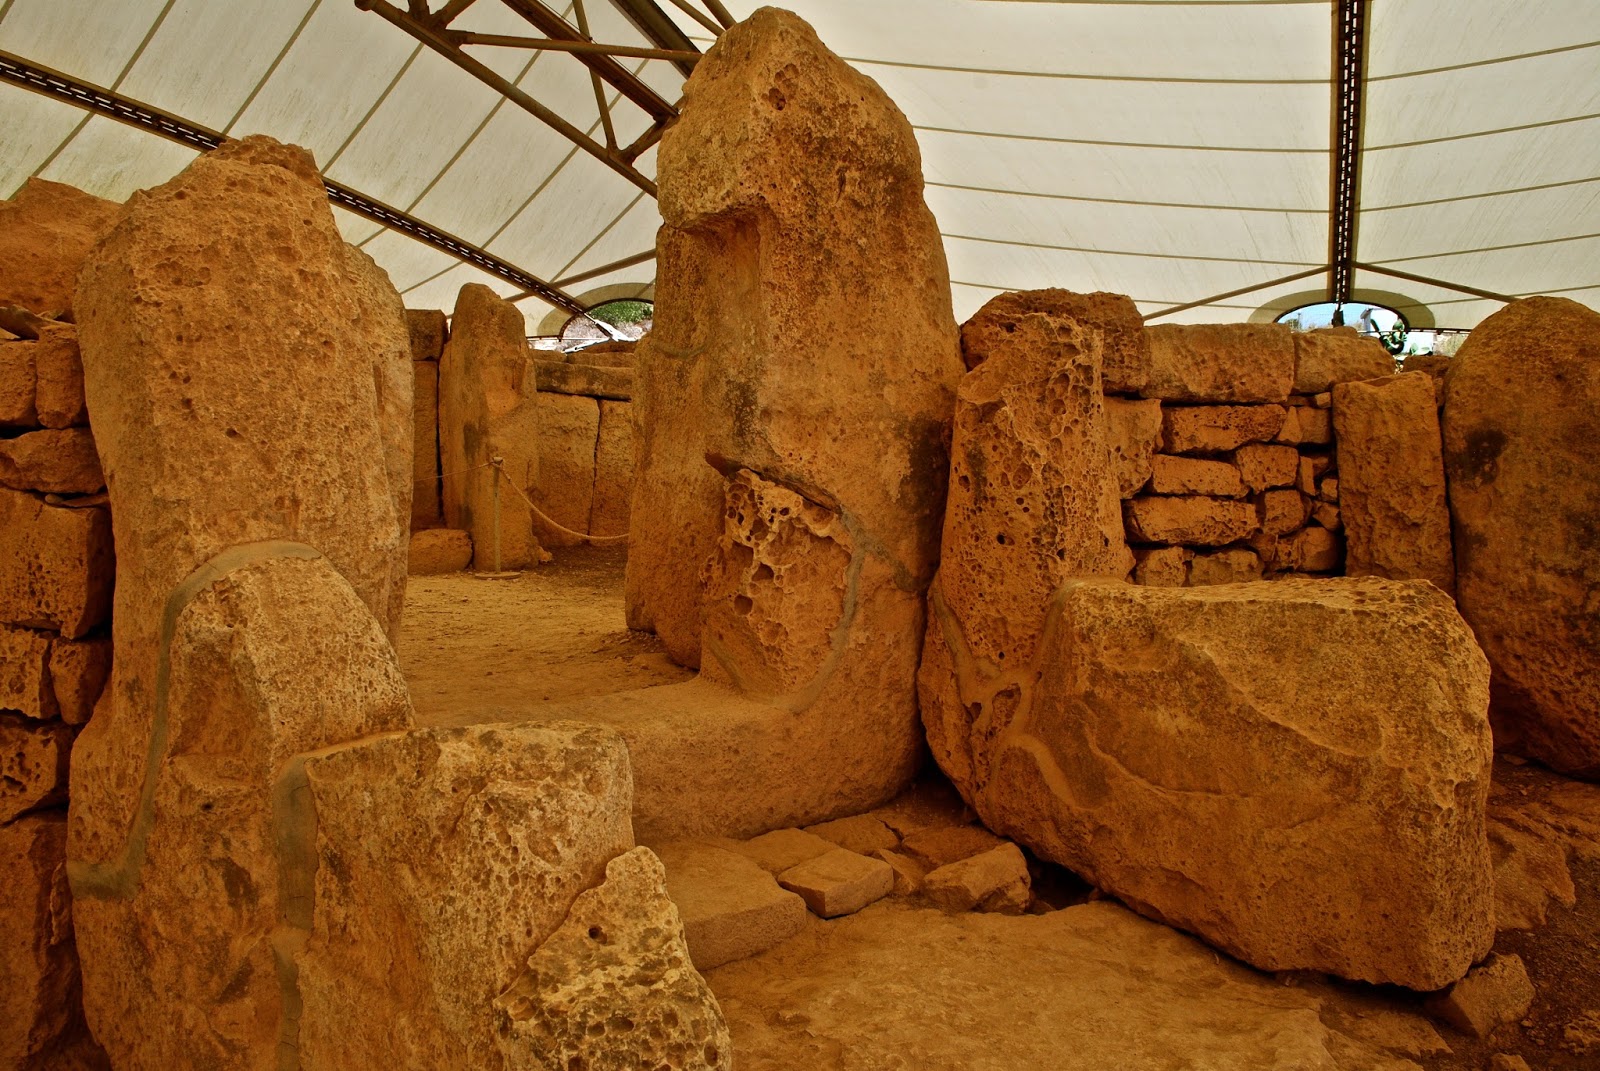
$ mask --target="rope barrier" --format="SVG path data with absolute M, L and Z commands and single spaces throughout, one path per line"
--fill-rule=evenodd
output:
M 511 488 L 528 504 L 534 515 L 551 528 L 566 535 L 594 544 L 610 544 L 628 541 L 629 536 L 625 534 L 613 536 L 597 536 L 574 531 L 556 522 L 541 510 L 517 484 L 505 472 L 501 463 L 491 462 L 491 464 Z

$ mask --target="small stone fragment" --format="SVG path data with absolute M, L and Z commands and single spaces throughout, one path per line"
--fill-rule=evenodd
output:
M 798 896 L 779 887 L 774 878 L 751 859 L 714 842 L 687 840 L 660 845 L 657 850 L 666 869 L 666 887 L 682 919 L 686 942 L 695 967 L 703 971 L 756 954 L 800 932 L 807 919 L 806 903 Z
M 1194 553 L 1186 547 L 1168 546 L 1170 547 L 1134 548 L 1136 562 L 1134 577 L 1135 583 L 1148 586 L 1169 587 L 1183 587 L 1188 581 L 1188 564 Z
M 737 849 L 771 874 L 779 874 L 801 863 L 833 850 L 840 845 L 810 832 L 793 827 L 768 832 L 740 844 Z
M 1296 489 L 1309 496 L 1316 497 L 1319 482 L 1332 466 L 1332 456 L 1320 454 L 1298 454 L 1298 469 L 1295 485 Z
M 12 714 L 0 714 L 0 824 L 7 823 L 28 812 L 65 803 L 67 798 L 68 762 L 73 734 L 72 728 L 59 720 L 42 722 Z
M 778 882 L 783 888 L 799 895 L 813 913 L 823 918 L 833 918 L 853 913 L 888 894 L 894 887 L 894 871 L 885 861 L 860 855 L 842 848 L 837 849 L 798 865 L 778 876 Z
M 1031 897 L 1031 884 L 1026 862 L 1020 848 L 1008 842 L 980 854 L 937 868 L 927 875 L 923 890 L 930 900 L 945 911 L 957 912 L 974 910 L 1016 915 L 1025 912 Z
M 1288 487 L 1295 484 L 1302 462 L 1301 455 L 1292 447 L 1286 445 L 1248 444 L 1235 451 L 1234 461 L 1246 487 L 1255 492 L 1276 488 Z
M 1122 498 L 1126 499 L 1138 492 L 1150 478 L 1153 455 L 1161 438 L 1162 424 L 1162 408 L 1159 399 L 1135 400 L 1107 396 L 1104 401 L 1107 437 L 1112 463 Z
M 0 486 L 60 494 L 92 494 L 105 488 L 105 480 L 92 435 L 88 428 L 32 430 L 12 439 L 0 439 Z
M 1330 407 L 1332 403 L 1332 396 L 1331 392 L 1325 391 L 1314 395 L 1312 400 L 1315 407 L 1325 409 Z
M 822 838 L 837 846 L 862 855 L 869 855 L 877 849 L 895 849 L 900 845 L 900 838 L 878 819 L 869 815 L 857 815 L 806 827 L 805 831 Z
M 1292 329 L 1282 324 L 1221 324 L 1179 325 L 1161 324 L 1146 329 L 1150 347 L 1150 375 L 1142 396 L 1178 401 L 1209 402 L 1282 402 L 1287 399 L 1294 379 L 1295 352 Z
M 648 849 L 640 846 L 607 863 L 604 883 L 577 896 L 567 917 L 528 960 L 526 970 L 494 1001 L 497 1041 L 509 1068 L 668 1068 L 695 1071 L 732 1067 L 732 1045 L 722 1013 L 709 987 L 690 962 L 680 919 L 665 889 L 663 865 Z
M 1296 489 L 1268 490 L 1260 499 L 1261 529 L 1265 534 L 1282 536 L 1302 527 L 1305 523 L 1308 511 L 1306 501 Z
M 1334 531 L 1339 531 L 1342 526 L 1340 507 L 1335 504 L 1318 500 L 1313 504 L 1311 517 L 1312 521 L 1324 528 Z
M 1489 1067 L 1489 1071 L 1533 1071 L 1523 1057 L 1513 1054 L 1497 1053 L 1492 1056 Z
M 950 783 L 941 778 L 921 779 L 888 804 L 871 813 L 903 839 L 924 830 L 965 824 L 974 821 L 976 817 Z
M 432 575 L 461 572 L 472 562 L 473 547 L 470 533 L 460 530 L 440 528 L 414 531 L 409 538 L 408 575 Z
M 928 869 L 912 858 L 899 852 L 885 849 L 877 849 L 870 854 L 888 864 L 894 873 L 893 895 L 900 896 L 914 895 L 921 891 Z
M 1225 497 L 1243 497 L 1245 489 L 1239 470 L 1230 462 L 1161 454 L 1153 456 L 1150 490 L 1157 495 L 1207 495 Z
M 1376 338 L 1362 336 L 1352 327 L 1338 327 L 1294 333 L 1295 361 L 1294 391 L 1311 395 L 1329 391 L 1332 385 L 1344 382 L 1371 379 L 1394 374 L 1395 360 Z
M 1189 585 L 1196 586 L 1249 582 L 1261 580 L 1263 569 L 1262 560 L 1256 552 L 1248 548 L 1231 548 L 1212 553 L 1194 555 L 1189 571 Z
M 1339 480 L 1336 475 L 1322 480 L 1318 490 L 1318 497 L 1325 501 L 1337 503 L 1339 499 Z
M 1161 447 L 1163 452 L 1177 454 L 1221 454 L 1235 450 L 1248 443 L 1271 441 L 1284 425 L 1286 409 L 1279 405 L 1231 406 L 1164 406 Z
M 1535 992 L 1522 960 L 1519 955 L 1491 953 L 1483 963 L 1471 969 L 1465 977 L 1428 1001 L 1426 1007 L 1431 1014 L 1473 1037 L 1486 1038 L 1498 1027 L 1521 1019 L 1532 1005 Z
M 1219 546 L 1238 541 L 1260 530 L 1260 522 L 1255 505 L 1247 501 L 1200 496 L 1141 496 L 1124 503 L 1124 513 L 1129 539 L 1136 542 Z
M 933 870 L 993 849 L 1007 842 L 981 826 L 965 825 L 925 830 L 907 837 L 902 844 L 902 851 Z

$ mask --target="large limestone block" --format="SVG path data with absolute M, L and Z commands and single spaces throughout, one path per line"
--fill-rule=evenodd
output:
M 104 703 L 74 747 L 69 864 L 77 945 L 84 965 L 84 1004 L 90 1026 L 116 1067 L 271 1069 L 276 1067 L 281 1019 L 293 1016 L 294 991 L 279 978 L 293 947 L 282 928 L 286 912 L 307 894 L 285 864 L 280 842 L 302 817 L 296 799 L 273 790 L 285 765 L 304 752 L 409 725 L 410 705 L 392 648 L 362 599 L 328 560 L 302 544 L 268 543 L 235 548 L 192 573 L 165 603 L 161 682 L 146 718 L 148 736 L 117 750 L 87 746 L 111 716 L 133 722 L 142 711 Z M 397 951 L 412 948 L 422 938 L 390 936 Z
M 989 827 L 1070 868 L 1149 915 L 1178 926 L 1263 969 L 1314 969 L 1353 979 L 1434 990 L 1460 977 L 1493 943 L 1493 887 L 1485 824 L 1491 753 L 1487 717 L 1487 664 L 1447 596 L 1421 582 L 1340 579 L 1173 590 L 1085 581 L 1063 587 L 1054 601 L 1035 688 L 1009 705 L 988 699 L 997 684 L 974 672 L 961 682 L 963 697 L 982 707 L 971 745 L 980 777 L 962 782 Z
M 1501 745 L 1526 751 L 1557 770 L 1600 779 L 1600 558 L 1596 532 L 1600 509 L 1600 472 L 1592 453 L 1600 432 L 1600 313 L 1563 298 L 1534 298 L 1516 302 L 1478 325 L 1447 371 L 1443 431 L 1460 605 L 1494 667 L 1494 725 Z
M 1109 396 L 1104 399 L 1108 443 L 1122 499 L 1130 498 L 1142 488 L 1150 478 L 1155 453 L 1162 433 L 1162 411 L 1159 399 L 1135 400 Z
M 1129 538 L 1135 542 L 1219 546 L 1241 540 L 1260 530 L 1261 523 L 1256 506 L 1247 501 L 1198 495 L 1179 496 L 1140 496 L 1130 500 L 1123 507 Z
M 1383 345 L 1372 337 L 1361 336 L 1352 326 L 1293 333 L 1295 367 L 1293 389 L 1297 394 L 1316 394 L 1330 390 L 1335 384 L 1391 376 L 1395 371 L 1395 360 Z
M 64 1035 L 80 1023 L 78 961 L 73 942 L 72 907 L 65 869 L 66 821 L 60 811 L 24 817 L 0 826 L 0 872 L 5 878 L 0 893 L 0 1067 L 28 1071 L 62 1066 L 53 1059 Z
M 1140 314 L 1132 300 L 1124 295 L 1100 292 L 1081 294 L 1055 288 L 1001 294 L 990 300 L 960 328 L 963 358 L 969 371 L 999 349 L 1028 342 L 1013 337 L 1021 320 L 1030 316 L 1041 316 L 1048 320 L 1081 324 L 1098 337 L 1103 389 L 1108 392 L 1136 394 L 1146 385 L 1150 374 L 1151 352 Z
M 1333 392 L 1340 491 L 1340 513 L 1347 537 L 1346 575 L 1429 580 L 1449 595 L 1455 592 L 1454 564 L 1439 424 L 1432 381 L 1425 373 L 1416 372 L 1335 385 Z
M 595 454 L 595 476 L 588 530 L 592 534 L 603 538 L 628 534 L 634 471 L 631 402 L 601 400 L 598 438 Z
M 705 1071 L 733 1066 L 731 1040 L 715 998 L 690 961 L 679 916 L 665 890 L 662 863 L 646 848 L 636 848 L 607 863 L 604 883 L 579 895 L 562 926 L 528 959 L 527 969 L 495 1002 L 501 1049 L 510 1068 L 562 1071 L 572 1068 L 662 1068 Z
M 1295 374 L 1295 347 L 1291 328 L 1281 324 L 1158 324 L 1145 329 L 1150 349 L 1150 375 L 1141 395 L 1166 401 L 1224 403 L 1243 402 L 1258 403 L 1284 402 L 1292 390 Z
M 0 488 L 0 622 L 58 631 L 70 638 L 80 637 L 105 621 L 110 614 L 116 570 L 110 514 L 104 507 L 77 509 L 49 505 L 36 495 Z
M 78 271 L 94 245 L 114 225 L 123 210 L 121 205 L 86 193 L 71 186 L 30 177 L 10 200 L 0 202 L 0 306 L 17 305 L 42 315 L 53 315 L 73 309 L 73 293 Z
M 0 823 L 7 823 L 28 812 L 64 804 L 67 798 L 68 762 L 73 734 L 71 727 L 60 721 L 39 721 L 12 714 L 0 714 Z
M 0 439 L 0 486 L 21 490 L 29 490 L 59 494 L 91 494 L 104 489 L 105 482 L 92 434 L 87 428 L 70 428 L 58 430 L 49 429 L 27 432 L 12 439 Z
M 466 284 L 458 295 L 449 339 L 439 363 L 439 434 L 444 520 L 447 527 L 467 531 L 473 539 L 475 569 L 518 569 L 537 563 L 539 547 L 533 533 L 533 514 L 523 495 L 531 492 L 538 469 L 538 426 L 534 384 L 522 312 L 481 284 Z M 499 476 L 492 459 L 501 458 Z
M 413 361 L 413 493 L 410 526 L 413 531 L 439 525 L 443 520 L 440 486 L 439 436 L 439 367 L 435 361 Z
M 569 531 L 561 531 L 535 516 L 534 531 L 545 546 L 576 546 L 586 542 L 572 533 L 587 534 L 595 488 L 597 446 L 600 432 L 600 402 L 590 397 L 541 392 L 534 395 L 539 438 L 537 472 L 533 487 L 533 499 L 554 523 Z
M 286 776 L 278 795 L 296 800 L 292 879 L 305 900 L 291 917 L 310 933 L 295 958 L 301 1011 L 296 1040 L 304 1067 L 509 1069 L 497 1048 L 497 1000 L 528 967 L 530 956 L 560 927 L 579 895 L 602 881 L 607 863 L 632 847 L 629 759 L 620 737 L 597 726 L 494 725 L 385 734 L 308 755 Z
M 698 665 L 701 611 L 699 575 L 722 533 L 723 476 L 743 467 L 841 514 L 863 556 L 893 574 L 904 604 L 917 603 L 934 567 L 947 471 L 945 444 L 961 357 L 948 291 L 948 270 L 936 222 L 923 201 L 920 154 L 910 125 L 878 85 L 828 51 L 805 22 L 787 12 L 765 7 L 718 39 L 686 85 L 682 116 L 663 136 L 659 151 L 661 212 L 654 330 L 639 344 L 635 428 L 637 466 L 628 571 L 629 622 L 657 630 L 674 659 Z M 895 735 L 913 731 L 908 687 L 883 709 Z M 914 672 L 914 640 L 886 654 L 906 682 Z M 915 631 L 919 611 L 900 604 L 893 613 Z M 891 322 L 894 332 L 861 332 L 859 324 Z
M 1285 418 L 1285 408 L 1277 405 L 1247 406 L 1199 406 L 1163 407 L 1161 450 L 1171 454 L 1221 454 L 1231 452 L 1246 444 L 1271 441 L 1281 431 Z
M 1153 456 L 1150 489 L 1156 495 L 1202 495 L 1239 498 L 1245 496 L 1246 490 L 1239 468 L 1233 462 L 1161 454 Z

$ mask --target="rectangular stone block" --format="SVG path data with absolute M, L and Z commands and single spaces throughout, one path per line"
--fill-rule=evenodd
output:
M 1300 464 L 1300 455 L 1293 447 L 1282 445 L 1272 445 L 1256 443 L 1242 446 L 1235 452 L 1234 459 L 1245 484 L 1251 491 L 1258 492 L 1273 488 L 1293 486 L 1298 475 Z
M 628 533 L 634 469 L 632 426 L 632 403 L 608 400 L 599 402 L 600 417 L 595 459 L 594 487 L 588 531 L 597 536 L 622 535 Z
M 105 488 L 105 480 L 92 434 L 87 427 L 32 430 L 10 439 L 0 439 L 0 487 L 67 495 L 95 494 Z
M 1130 542 L 1219 546 L 1242 540 L 1261 529 L 1256 505 L 1247 501 L 1200 496 L 1176 496 L 1172 497 L 1140 496 L 1124 504 L 1124 514 Z
M 807 920 L 806 903 L 797 895 L 780 888 L 774 877 L 752 858 L 711 841 L 682 840 L 659 845 L 656 849 L 666 870 L 666 887 L 682 919 L 686 941 L 695 967 L 702 971 L 754 955 L 800 932 Z
M 1315 454 L 1299 453 L 1298 468 L 1295 486 L 1302 493 L 1316 498 L 1320 481 L 1333 467 L 1333 458 L 1326 454 Z
M 1260 496 L 1261 531 L 1269 535 L 1281 536 L 1300 528 L 1305 524 L 1308 511 L 1306 500 L 1296 489 L 1277 489 L 1268 491 Z
M 56 637 L 51 644 L 50 659 L 50 685 L 59 715 L 69 725 L 82 725 L 88 721 L 108 681 L 112 665 L 112 641 L 108 635 L 77 640 Z
M 1168 547 L 1134 548 L 1136 563 L 1133 582 L 1144 586 L 1183 587 L 1188 583 L 1188 566 L 1194 552 L 1185 547 L 1168 546 Z
M 1153 457 L 1149 491 L 1159 495 L 1209 495 L 1223 497 L 1243 497 L 1245 489 L 1239 469 L 1227 461 L 1215 460 L 1160 454 Z
M 1210 324 L 1188 325 L 1160 324 L 1145 329 L 1151 351 L 1149 380 L 1140 394 L 1168 401 L 1201 402 L 1284 402 L 1289 396 L 1294 379 L 1295 353 L 1292 329 L 1283 324 Z
M 114 577 L 114 555 L 109 511 L 103 507 L 73 509 L 51 506 L 32 494 L 0 488 L 0 622 L 59 631 L 68 638 L 79 638 L 109 618 Z
M 39 631 L 0 625 L 0 710 L 14 711 L 33 718 L 51 718 L 57 715 L 55 697 L 51 687 L 50 658 L 53 635 Z
M 1231 452 L 1248 443 L 1271 441 L 1280 431 L 1285 419 L 1285 408 L 1277 405 L 1255 406 L 1163 406 L 1161 450 L 1170 454 L 1221 454 Z
M 436 362 L 440 359 L 447 336 L 447 319 L 443 310 L 424 310 L 406 309 L 406 316 L 413 362 Z
M 552 521 L 574 533 L 588 534 L 595 485 L 596 459 L 600 420 L 599 403 L 595 398 L 539 391 L 536 395 L 537 459 L 532 498 Z M 559 531 L 535 517 L 534 532 L 545 546 L 573 546 L 584 542 L 568 533 Z
M 884 860 L 867 857 L 843 848 L 836 849 L 802 863 L 779 875 L 778 882 L 781 887 L 799 895 L 813 913 L 823 918 L 833 918 L 856 912 L 890 893 L 894 886 L 894 871 Z
M 39 423 L 47 428 L 63 428 L 86 425 L 88 421 L 82 362 L 74 325 L 45 324 L 35 350 L 36 383 L 36 409 Z
M 69 757 L 74 730 L 60 720 L 40 721 L 13 714 L 0 714 L 0 824 L 8 823 L 28 812 L 65 804 L 67 800 Z
M 413 361 L 413 473 L 414 483 L 410 526 L 416 530 L 443 524 L 441 497 L 438 428 L 439 401 L 438 386 L 438 364 L 434 361 Z
M 1292 444 L 1327 445 L 1333 441 L 1333 430 L 1330 410 L 1307 407 L 1289 407 L 1286 417 L 1275 438 L 1276 442 Z
M 534 364 L 537 376 L 537 390 L 542 392 L 626 401 L 632 400 L 636 371 L 631 367 L 599 366 L 553 361 L 535 360 Z
M 1161 437 L 1162 427 L 1162 409 L 1159 399 L 1135 400 L 1108 396 L 1104 400 L 1108 444 L 1121 498 L 1130 498 L 1140 490 L 1150 478 L 1153 457 Z
M 1214 553 L 1193 555 L 1189 572 L 1189 586 L 1200 586 L 1251 582 L 1262 579 L 1263 567 L 1261 558 L 1255 551 L 1248 548 L 1230 548 Z
M 1379 341 L 1369 336 L 1360 336 L 1352 326 L 1294 333 L 1295 369 L 1293 388 L 1296 392 L 1310 394 L 1329 391 L 1334 384 L 1348 381 L 1372 379 L 1394 374 L 1395 360 Z
M 36 363 L 37 343 L 19 339 L 18 341 L 0 341 L 0 427 L 38 427 L 36 405 Z

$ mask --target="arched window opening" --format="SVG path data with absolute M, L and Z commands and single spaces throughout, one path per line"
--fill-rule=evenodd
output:
M 648 333 L 653 325 L 653 303 L 647 300 L 635 299 L 616 299 L 603 302 L 569 318 L 560 330 L 561 349 L 569 351 L 607 342 L 635 342 Z
M 1283 313 L 1277 318 L 1277 322 L 1289 324 L 1294 330 L 1307 331 L 1330 327 L 1347 326 L 1382 343 L 1391 354 L 1411 352 L 1406 344 L 1411 330 L 1406 318 L 1396 310 L 1379 304 L 1357 301 L 1338 303 L 1325 301 L 1300 306 Z

